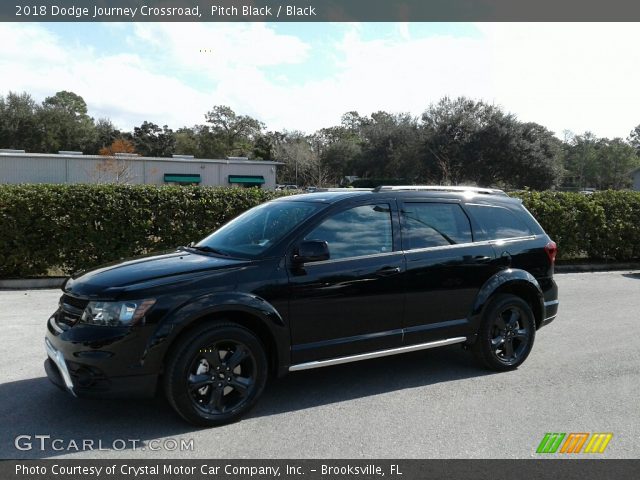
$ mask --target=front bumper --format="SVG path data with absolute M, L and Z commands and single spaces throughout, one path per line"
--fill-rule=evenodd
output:
M 128 377 L 115 377 L 102 382 L 99 386 L 90 384 L 83 386 L 76 380 L 75 385 L 73 382 L 75 378 L 71 373 L 72 384 L 72 388 L 68 387 L 58 366 L 50 356 L 44 363 L 45 371 L 49 379 L 54 385 L 76 397 L 101 398 L 148 398 L 154 396 L 157 386 L 158 376 L 154 375 L 139 375 Z
M 157 367 L 144 366 L 140 360 L 140 352 L 144 351 L 145 337 L 139 331 L 128 334 L 121 330 L 102 327 L 90 327 L 76 326 L 64 330 L 56 328 L 55 315 L 50 319 L 45 339 L 45 347 L 48 357 L 44 365 L 46 373 L 52 383 L 76 397 L 91 397 L 110 398 L 151 397 L 155 395 L 160 371 Z
M 66 362 L 62 353 L 55 348 L 48 338 L 45 337 L 45 346 L 47 354 L 49 358 L 48 362 L 52 362 L 53 366 L 46 362 L 45 369 L 47 374 L 55 385 L 61 386 L 59 382 L 62 380 L 62 384 L 73 396 L 77 396 L 74 390 L 74 385 L 68 368 Z M 55 365 L 56 370 L 53 369 Z

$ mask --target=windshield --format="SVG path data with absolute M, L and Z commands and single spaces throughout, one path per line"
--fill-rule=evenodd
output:
M 232 220 L 198 243 L 193 247 L 204 251 L 208 251 L 224 255 L 255 258 L 272 246 L 289 233 L 305 219 L 320 208 L 322 204 L 287 201 L 277 201 L 262 204 L 249 210 Z

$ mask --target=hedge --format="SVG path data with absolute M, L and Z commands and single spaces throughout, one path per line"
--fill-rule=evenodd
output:
M 522 191 L 509 194 L 521 198 L 524 204 L 559 246 L 558 260 L 584 259 L 595 261 L 632 261 L 640 259 L 640 192 L 624 191 L 602 191 L 587 195 L 573 192 L 544 192 Z
M 244 210 L 282 194 L 253 188 L 249 189 L 205 187 L 99 185 L 0 185 L 0 278 L 46 275 L 54 269 L 70 273 L 132 256 L 170 249 L 202 238 Z M 559 260 L 577 259 L 630 261 L 640 259 L 640 192 L 607 191 L 586 195 L 576 193 L 520 191 L 510 194 L 520 198 L 559 246 Z
M 113 261 L 154 251 L 162 251 L 203 238 L 228 220 L 249 208 L 280 195 L 273 192 L 252 188 L 245 189 L 231 188 L 132 185 L 0 185 L 0 278 L 6 278 L 45 275 L 54 269 L 70 273 Z

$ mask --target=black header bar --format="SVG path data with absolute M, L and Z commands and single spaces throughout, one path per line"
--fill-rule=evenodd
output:
M 0 2 L 0 21 L 29 22 L 241 22 L 373 22 L 390 21 L 394 22 L 487 21 L 640 21 L 640 2 L 629 0 L 408 0 L 55 0 L 15 0 Z
M 91 479 L 114 480 L 159 480 L 168 479 L 237 480 L 241 479 L 262 480 L 273 479 L 328 480 L 378 479 L 393 480 L 455 480 L 459 479 L 490 480 L 498 479 L 575 480 L 599 480 L 606 479 L 627 480 L 636 479 L 640 468 L 640 460 L 594 460 L 582 459 L 516 460 L 326 460 L 236 460 L 81 460 L 0 460 L 0 477 L 4 480 L 86 480 Z

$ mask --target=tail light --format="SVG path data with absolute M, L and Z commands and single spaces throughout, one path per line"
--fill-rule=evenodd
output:
M 551 241 L 550 240 L 544 248 L 545 251 L 550 261 L 551 265 L 554 265 L 557 253 L 557 246 L 555 242 Z

